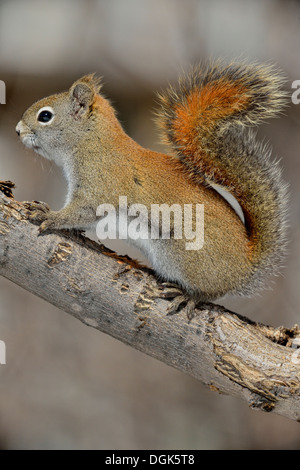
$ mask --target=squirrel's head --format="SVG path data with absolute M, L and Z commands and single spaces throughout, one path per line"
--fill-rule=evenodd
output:
M 54 161 L 58 164 L 64 164 L 64 156 L 73 152 L 80 140 L 88 138 L 98 121 L 105 120 L 105 113 L 107 116 L 109 106 L 108 101 L 98 95 L 101 87 L 99 79 L 92 75 L 87 75 L 73 83 L 69 91 L 53 95 L 36 102 L 26 110 L 22 118 L 16 126 L 16 131 L 24 145 L 33 149 L 44 157 Z

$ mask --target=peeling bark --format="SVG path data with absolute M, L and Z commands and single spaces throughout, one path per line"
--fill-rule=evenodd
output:
M 84 323 L 108 334 L 139 350 L 191 375 L 209 386 L 211 390 L 245 399 L 252 408 L 279 414 L 300 421 L 300 331 L 297 325 L 290 329 L 283 327 L 275 328 L 257 323 L 215 304 L 206 305 L 190 323 L 183 312 L 170 316 L 165 315 L 169 300 L 159 298 L 160 287 L 153 273 L 127 257 L 122 257 L 77 233 L 65 231 L 48 232 L 38 236 L 37 226 L 30 222 L 27 217 L 26 203 L 20 203 L 0 193 L 0 274 L 72 315 Z

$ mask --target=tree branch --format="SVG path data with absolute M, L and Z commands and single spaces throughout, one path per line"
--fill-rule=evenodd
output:
M 198 316 L 189 323 L 184 312 L 171 316 L 166 316 L 167 300 L 159 298 L 159 285 L 153 273 L 126 257 L 121 257 L 100 245 L 79 235 L 67 231 L 51 232 L 38 236 L 37 226 L 30 222 L 27 217 L 26 203 L 20 203 L 11 198 L 9 191 L 0 195 L 0 274 L 29 291 L 53 304 L 88 325 L 112 336 L 141 351 L 193 376 L 209 386 L 212 390 L 242 398 L 253 408 L 274 412 L 300 421 L 300 350 L 294 347 L 300 343 L 300 330 L 296 324 L 291 330 L 283 327 L 275 328 L 256 323 L 214 304 L 200 311 Z

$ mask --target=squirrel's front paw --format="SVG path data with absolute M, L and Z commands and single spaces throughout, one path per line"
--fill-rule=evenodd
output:
M 38 230 L 40 234 L 50 228 L 54 228 L 55 224 L 55 220 L 51 215 L 52 213 L 49 207 L 46 203 L 37 201 L 33 201 L 31 202 L 27 202 L 24 204 L 29 213 L 28 218 L 32 221 L 41 222 Z
M 52 229 L 56 228 L 56 224 L 54 220 L 50 218 L 48 218 L 42 222 L 38 229 L 39 233 L 42 233 L 46 231 L 47 230 L 52 228 Z
M 49 207 L 46 203 L 37 201 L 34 201 L 30 202 L 25 202 L 24 205 L 28 212 L 28 218 L 33 221 L 43 221 L 47 218 L 50 211 Z

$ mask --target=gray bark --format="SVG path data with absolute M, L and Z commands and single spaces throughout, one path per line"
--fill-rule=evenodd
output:
M 250 407 L 280 414 L 295 420 L 300 420 L 300 349 L 295 348 L 300 341 L 300 330 L 296 324 L 291 330 L 283 327 L 277 328 L 255 323 L 218 305 L 205 306 L 190 323 L 183 311 L 170 317 L 165 314 L 169 301 L 159 298 L 160 287 L 152 272 L 126 257 L 121 257 L 100 245 L 85 238 L 81 235 L 65 231 L 48 232 L 38 236 L 38 227 L 29 221 L 25 203 L 18 202 L 6 195 L 0 193 L 0 274 L 15 283 L 77 318 L 83 323 L 108 334 L 141 351 L 193 376 L 209 386 L 211 390 L 241 398 L 249 403 Z

